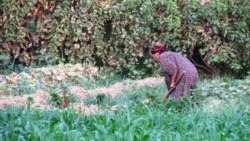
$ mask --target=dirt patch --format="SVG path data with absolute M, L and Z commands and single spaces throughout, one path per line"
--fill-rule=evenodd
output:
M 78 80 L 86 80 L 84 79 L 92 80 L 99 76 L 98 69 L 94 67 L 90 66 L 86 66 L 79 64 L 74 65 L 70 64 L 60 65 L 51 67 L 33 68 L 28 72 L 14 73 L 7 75 L 0 75 L 0 109 L 5 108 L 11 106 L 23 106 L 27 107 L 28 99 L 32 99 L 33 101 L 30 108 L 38 108 L 43 110 L 56 108 L 49 104 L 48 105 L 48 100 L 51 98 L 48 90 L 53 86 L 58 86 L 64 82 L 69 82 L 74 85 L 74 84 L 78 84 Z M 114 98 L 118 96 L 128 89 L 133 88 L 138 88 L 146 86 L 156 86 L 164 83 L 164 79 L 159 77 L 150 77 L 145 79 L 137 80 L 125 80 L 121 82 L 114 83 L 114 84 L 108 87 L 100 87 L 93 89 L 87 90 L 82 87 L 76 86 L 69 86 L 67 89 L 69 94 L 74 94 L 78 101 L 74 103 L 70 103 L 70 107 L 76 111 L 82 112 L 86 114 L 94 113 L 99 110 L 98 106 L 96 105 L 85 106 L 83 102 L 87 97 L 91 96 L 95 97 L 99 94 L 103 94 L 109 97 Z M 58 90 L 57 94 L 61 97 L 63 96 L 63 90 Z M 117 106 L 111 107 L 112 110 L 119 109 L 120 105 L 115 105 Z M 34 91 L 30 90 L 35 87 Z M 25 95 L 20 96 L 20 93 Z
M 42 90 L 37 90 L 37 92 L 31 95 L 15 96 L 9 95 L 11 96 L 1 96 L 0 99 L 0 107 L 1 109 L 4 108 L 11 106 L 26 106 L 28 102 L 28 98 L 31 97 L 33 99 L 32 106 L 34 108 L 40 107 L 44 108 L 44 107 L 46 104 L 46 100 L 49 96 L 50 95 L 46 92 Z
M 81 87 L 74 86 L 70 86 L 68 89 L 69 93 L 74 94 L 75 94 L 75 96 L 79 99 L 84 99 L 88 97 L 89 96 L 89 92 L 83 88 Z
M 120 95 L 123 91 L 128 90 L 128 89 L 133 87 L 138 88 L 145 86 L 155 86 L 159 85 L 163 83 L 163 78 L 157 77 L 149 77 L 151 78 L 147 78 L 140 80 L 126 80 L 122 82 L 119 82 L 114 84 L 109 87 L 102 87 L 94 89 L 89 90 L 85 90 L 84 88 L 76 86 L 70 86 L 68 89 L 69 93 L 74 94 L 77 98 L 78 99 L 85 99 L 89 96 L 95 96 L 99 94 L 104 94 L 110 97 L 114 98 Z M 27 106 L 27 101 L 30 96 L 33 100 L 32 108 L 47 109 L 49 109 L 54 108 L 47 104 L 47 100 L 49 97 L 49 93 L 43 90 L 37 90 L 36 93 L 30 95 L 16 96 L 1 96 L 0 99 L 0 109 L 5 108 L 11 106 L 21 105 L 22 106 Z M 78 112 L 81 112 L 87 115 L 94 113 L 99 110 L 98 106 L 96 105 L 85 106 L 84 103 L 74 103 L 72 106 L 73 109 Z M 111 108 L 112 109 L 118 109 L 119 105 L 117 105 Z
M 81 87 L 70 87 L 69 90 L 72 93 L 77 94 L 75 95 L 79 98 L 85 98 L 88 96 L 95 96 L 99 94 L 104 94 L 107 96 L 114 98 L 118 96 L 124 91 L 128 90 L 128 89 L 133 87 L 138 88 L 146 86 L 156 86 L 161 84 L 164 83 L 163 78 L 157 77 L 150 77 L 140 80 L 126 80 L 122 82 L 118 82 L 114 84 L 109 87 L 102 87 L 90 90 L 86 90 Z
M 0 99 L 0 107 L 1 109 L 4 108 L 15 105 L 25 105 L 27 101 L 27 97 L 25 96 L 9 96 L 5 97 L 7 96 L 2 96 Z

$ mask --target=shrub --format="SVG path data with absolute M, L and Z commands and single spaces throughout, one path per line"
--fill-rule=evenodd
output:
M 73 0 L 71 1 L 52 1 L 40 0 L 35 2 L 32 0 L 22 1 L 4 0 L 0 5 L 0 55 L 0 62 L 5 68 L 13 64 L 34 65 L 44 65 L 61 63 L 92 63 L 109 71 L 113 71 L 124 74 L 131 77 L 142 77 L 159 71 L 153 71 L 156 65 L 150 58 L 148 50 L 152 43 L 159 41 L 164 42 L 167 46 L 169 50 L 180 52 L 184 54 L 200 66 L 214 72 L 218 72 L 233 73 L 237 75 L 245 76 L 250 67 L 250 52 L 249 23 L 250 17 L 248 13 L 250 9 L 250 2 L 247 0 L 241 0 L 237 1 L 231 0 L 224 1 L 218 0 L 214 0 L 202 6 L 198 0 L 183 1 L 163 0 L 148 1 L 138 0 L 96 1 Z

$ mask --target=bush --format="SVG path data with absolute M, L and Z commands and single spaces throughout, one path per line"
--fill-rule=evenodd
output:
M 131 77 L 142 77 L 157 72 L 153 69 L 157 66 L 150 58 L 148 50 L 152 43 L 159 41 L 164 42 L 167 46 L 169 50 L 180 52 L 186 55 L 200 65 L 207 67 L 212 71 L 230 73 L 237 75 L 245 76 L 250 67 L 250 50 L 249 24 L 250 16 L 248 12 L 250 9 L 250 2 L 247 0 L 241 0 L 237 1 L 231 0 L 224 1 L 220 0 L 215 0 L 202 6 L 198 0 L 183 1 L 163 0 L 148 1 L 138 0 L 96 1 L 75 0 L 69 1 L 52 1 L 40 0 L 36 2 L 32 0 L 22 1 L 14 1 L 4 0 L 0 5 L 0 62 L 5 68 L 13 64 L 19 64 L 35 66 L 38 65 L 46 65 L 62 63 L 92 63 L 109 71 L 113 71 L 124 74 Z

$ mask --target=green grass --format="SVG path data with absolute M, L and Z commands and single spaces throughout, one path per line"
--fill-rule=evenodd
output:
M 137 106 L 132 107 L 115 112 L 108 112 L 104 114 L 100 114 L 89 116 L 78 115 L 69 110 L 59 111 L 25 111 L 21 108 L 8 109 L 1 111 L 0 120 L 1 120 L 0 124 L 0 139 L 4 141 L 11 140 L 56 140 L 60 141 L 67 140 L 140 140 L 144 141 L 147 140 L 224 140 L 246 140 L 250 138 L 250 114 L 240 111 L 229 112 L 210 114 L 202 111 L 188 110 L 181 112 L 176 112 L 171 109 L 164 111 L 148 106 L 137 105 Z
M 191 140 L 198 141 L 202 140 L 211 141 L 227 141 L 232 140 L 247 141 L 250 137 L 250 84 L 250 79 L 249 77 L 244 80 L 236 80 L 225 78 L 217 78 L 207 81 L 201 81 L 193 91 L 192 97 L 185 97 L 178 101 L 171 99 L 163 104 L 161 99 L 162 94 L 165 90 L 165 86 L 161 85 L 157 87 L 152 87 L 146 86 L 140 89 L 132 88 L 124 92 L 121 96 L 114 99 L 100 95 L 95 98 L 93 97 L 86 100 L 89 105 L 96 104 L 106 109 L 106 111 L 91 115 L 78 114 L 69 109 L 65 110 L 59 110 L 43 111 L 18 107 L 14 107 L 0 110 L 0 140 L 5 141 L 19 140 L 42 141 L 103 141 L 160 141 L 171 140 L 176 141 L 180 140 L 184 141 Z M 96 86 L 103 86 L 111 84 L 115 81 L 111 80 L 95 82 Z M 117 105 L 125 105 L 124 108 L 115 111 L 109 110 L 110 106 Z M 144 101 L 145 99 L 149 101 L 145 105 Z

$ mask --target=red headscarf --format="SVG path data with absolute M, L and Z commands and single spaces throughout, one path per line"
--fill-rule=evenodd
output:
M 166 51 L 165 45 L 161 43 L 155 43 L 154 45 L 150 50 L 151 54 L 158 53 L 160 54 L 164 52 L 165 51 Z

